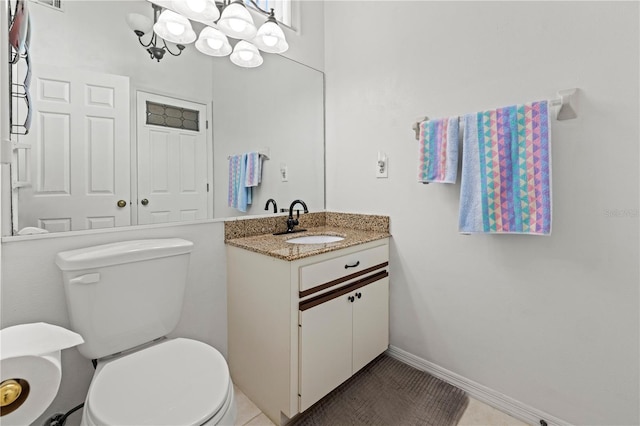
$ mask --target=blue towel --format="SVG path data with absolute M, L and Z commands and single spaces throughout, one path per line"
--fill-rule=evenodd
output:
M 432 182 L 439 183 L 455 183 L 457 178 L 458 158 L 459 119 L 457 116 L 448 118 L 430 120 L 420 123 L 419 158 L 419 182 L 426 183 Z
M 238 204 L 237 208 L 242 212 L 246 212 L 248 205 L 250 205 L 252 201 L 252 188 L 246 186 L 247 164 L 248 154 L 243 154 L 241 159 L 240 168 L 240 173 L 238 185 Z

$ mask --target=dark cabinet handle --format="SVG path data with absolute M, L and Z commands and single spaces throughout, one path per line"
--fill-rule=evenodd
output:
M 355 298 L 354 296 L 349 296 L 348 299 L 352 304 L 354 302 Z
M 345 265 L 345 269 L 351 268 L 355 268 L 355 267 L 359 266 L 360 262 L 358 261 L 354 264 L 347 264 Z
M 356 292 L 356 296 L 359 300 L 362 296 L 362 293 L 358 292 L 357 294 Z

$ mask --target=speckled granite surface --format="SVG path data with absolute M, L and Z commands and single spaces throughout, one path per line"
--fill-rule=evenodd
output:
M 330 226 L 371 231 L 382 232 L 388 233 L 390 228 L 390 218 L 387 216 L 355 214 L 345 213 L 325 212 L 325 222 L 326 226 Z
M 390 237 L 389 228 L 389 217 L 385 216 L 364 215 L 326 212 L 300 215 L 298 229 L 308 229 L 304 232 L 280 235 L 273 235 L 273 233 L 285 231 L 287 215 L 262 218 L 233 220 L 225 222 L 225 242 L 230 245 L 278 258 L 290 261 L 340 249 L 384 238 Z M 345 239 L 336 243 L 316 244 L 294 244 L 285 242 L 291 238 L 309 235 L 333 235 L 340 236 Z

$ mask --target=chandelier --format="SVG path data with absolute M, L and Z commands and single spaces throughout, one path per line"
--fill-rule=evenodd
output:
M 188 44 L 195 42 L 195 47 L 202 53 L 210 56 L 221 57 L 230 55 L 230 60 L 238 66 L 250 68 L 260 66 L 264 61 L 259 51 L 270 53 L 284 53 L 289 46 L 274 14 L 274 8 L 269 12 L 262 10 L 253 0 L 249 0 L 260 12 L 267 16 L 266 22 L 257 30 L 249 11 L 241 0 L 226 0 L 222 3 L 217 3 L 213 0 L 171 0 L 151 3 L 154 13 L 153 22 L 146 16 L 132 12 L 127 17 L 127 22 L 149 54 L 151 59 L 155 59 L 159 62 L 167 53 L 174 56 L 179 56 Z M 206 24 L 197 37 L 190 20 Z M 228 37 L 239 40 L 232 49 Z M 151 32 L 151 38 L 145 43 L 142 38 Z M 166 41 L 176 44 L 176 50 L 172 50 Z

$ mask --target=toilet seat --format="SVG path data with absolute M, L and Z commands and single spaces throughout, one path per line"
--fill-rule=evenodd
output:
M 204 343 L 190 339 L 176 338 L 107 362 L 96 371 L 90 387 L 85 407 L 86 422 L 101 425 L 172 425 L 201 425 L 215 417 L 223 417 L 225 411 L 233 402 L 233 389 L 226 361 L 216 349 Z

